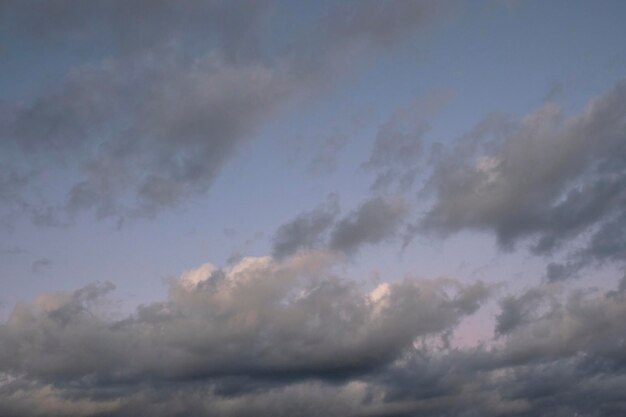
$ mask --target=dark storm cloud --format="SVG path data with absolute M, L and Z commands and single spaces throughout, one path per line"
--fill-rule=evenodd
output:
M 18 305 L 0 328 L 0 414 L 8 416 L 63 415 L 67 416 L 182 415 L 214 416 L 277 415 L 314 416 L 324 415 L 379 416 L 559 416 L 584 415 L 603 417 L 622 415 L 626 409 L 624 335 L 626 331 L 626 294 L 622 285 L 608 293 L 575 290 L 561 295 L 554 286 L 540 286 L 502 303 L 499 324 L 500 342 L 490 347 L 450 347 L 447 336 L 465 315 L 473 313 L 489 296 L 490 288 L 481 283 L 466 286 L 450 279 L 425 280 L 411 279 L 383 284 L 369 292 L 351 282 L 338 280 L 331 271 L 334 258 L 321 252 L 302 253 L 279 263 L 269 258 L 247 258 L 227 269 L 216 269 L 207 264 L 171 283 L 168 299 L 140 307 L 125 320 L 109 317 L 102 297 L 112 289 L 111 284 L 91 285 L 73 293 L 43 294 L 33 303 Z
M 207 2 L 190 0 L 185 2 L 136 0 L 125 2 L 73 2 L 7 1 L 0 6 L 3 31 L 19 41 L 9 47 L 45 46 L 49 51 L 68 50 L 73 65 L 64 76 L 42 85 L 29 96 L 0 104 L 1 149 L 0 168 L 0 195 L 5 197 L 4 217 L 26 212 L 41 225 L 68 225 L 74 215 L 85 211 L 94 213 L 97 218 L 151 216 L 166 208 L 179 206 L 191 198 L 206 194 L 225 163 L 233 156 L 241 143 L 251 138 L 268 121 L 279 116 L 279 110 L 288 100 L 324 89 L 340 68 L 345 68 L 345 57 L 357 49 L 366 57 L 396 43 L 440 17 L 444 8 L 439 2 L 348 2 L 332 9 L 288 44 L 280 44 L 272 32 L 271 17 L 279 12 L 270 1 Z M 73 184 L 64 184 L 67 192 L 57 195 L 38 195 L 32 186 L 46 171 L 64 166 L 75 172 Z
M 589 262 L 609 260 L 623 260 L 626 193 L 626 82 L 620 82 L 603 95 L 590 101 L 579 114 L 566 118 L 556 104 L 547 104 L 528 115 L 517 124 L 502 118 L 496 123 L 485 123 L 472 134 L 466 137 L 438 163 L 430 180 L 429 188 L 435 192 L 436 203 L 422 221 L 423 228 L 449 233 L 465 229 L 487 230 L 495 233 L 501 245 L 508 247 L 525 238 L 533 238 L 532 251 L 541 254 L 549 254 L 570 241 L 586 233 L 592 233 L 584 250 L 574 253 L 573 263 L 583 265 Z

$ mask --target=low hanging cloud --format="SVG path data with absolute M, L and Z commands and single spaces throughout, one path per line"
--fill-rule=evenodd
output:
M 569 268 L 553 269 L 553 280 L 562 279 L 562 271 L 573 277 L 575 271 L 592 262 L 625 261 L 626 192 L 626 82 L 621 81 L 603 95 L 591 100 L 580 113 L 567 118 L 556 104 L 549 103 L 517 122 L 501 116 L 492 116 L 459 142 L 457 147 L 446 154 L 438 163 L 429 181 L 429 188 L 434 194 L 436 202 L 421 222 L 421 228 L 447 234 L 466 229 L 493 231 L 503 247 L 510 247 L 523 239 L 532 239 L 532 251 L 538 254 L 548 254 L 567 246 L 568 242 L 586 234 L 590 236 L 582 250 L 573 251 Z
M 325 251 L 308 251 L 279 261 L 270 257 L 246 258 L 222 270 L 207 263 L 171 282 L 167 299 L 142 306 L 126 317 L 113 316 L 108 298 L 113 284 L 93 284 L 73 292 L 41 294 L 32 304 L 18 304 L 0 328 L 0 414 L 12 417 L 54 415 L 77 416 L 120 416 L 128 414 L 222 416 L 261 414 L 307 416 L 329 415 L 379 416 L 566 416 L 574 414 L 602 417 L 618 415 L 626 409 L 624 393 L 626 298 L 623 283 L 609 292 L 573 290 L 566 294 L 551 285 L 538 286 L 519 296 L 504 298 L 497 324 L 498 344 L 474 346 L 450 345 L 449 338 L 463 318 L 476 312 L 492 295 L 492 288 L 482 283 L 464 284 L 454 280 L 405 278 L 369 289 L 354 281 L 339 279 L 334 271 L 338 257 Z
M 209 389 L 223 399 L 245 397 L 262 392 L 291 391 L 314 380 L 326 392 L 325 384 L 339 384 L 397 360 L 416 338 L 434 336 L 453 328 L 464 316 L 474 313 L 491 291 L 483 284 L 465 285 L 450 279 L 423 280 L 411 279 L 381 284 L 371 292 L 352 281 L 338 279 L 332 271 L 336 256 L 325 252 L 299 253 L 282 262 L 269 258 L 245 258 L 227 269 L 218 269 L 209 264 L 183 274 L 180 279 L 171 282 L 167 300 L 141 306 L 129 317 L 112 319 L 104 298 L 113 288 L 112 283 L 94 284 L 71 293 L 43 294 L 31 304 L 18 304 L 0 329 L 0 371 L 5 379 L 0 388 L 0 411 L 20 416 L 20 407 L 30 404 L 27 414 L 48 402 L 72 415 L 91 415 L 106 409 L 123 410 L 163 389 L 173 396 L 165 406 L 175 406 L 176 397 L 194 395 L 195 389 Z M 302 392 L 309 402 L 316 398 Z M 187 413 L 194 406 L 184 406 Z M 29 401 L 20 402 L 26 395 Z

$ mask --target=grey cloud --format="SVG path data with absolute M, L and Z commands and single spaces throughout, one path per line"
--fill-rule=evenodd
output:
M 325 254 L 302 254 L 280 264 L 268 258 L 246 258 L 225 270 L 217 270 L 207 265 L 172 283 L 169 300 L 140 307 L 135 315 L 117 322 L 109 322 L 95 314 L 94 302 L 113 288 L 110 284 L 93 285 L 69 294 L 52 294 L 39 297 L 33 306 L 17 306 L 1 330 L 3 353 L 0 361 L 3 371 L 51 381 L 77 378 L 125 380 L 145 376 L 169 379 L 207 378 L 224 374 L 241 375 L 268 375 L 294 374 L 329 377 L 357 371 L 392 359 L 417 336 L 440 332 L 455 324 L 463 315 L 471 313 L 457 301 L 468 296 L 479 301 L 487 295 L 476 297 L 474 289 L 451 281 L 407 281 L 385 285 L 371 297 L 353 283 L 342 281 L 324 272 Z M 24 348 L 28 338 L 42 335 L 41 343 Z M 457 294 L 452 298 L 444 293 L 446 287 Z
M 495 331 L 496 335 L 501 336 L 510 332 L 519 326 L 524 324 L 530 321 L 533 314 L 534 314 L 546 295 L 541 290 L 535 289 L 531 289 L 518 296 L 509 296 L 500 301 L 500 306 L 501 312 L 496 318 L 496 324 Z
M 182 3 L 167 0 L 151 1 L 144 0 L 75 2 L 63 0 L 52 3 L 35 0 L 17 1 L 7 0 L 0 5 L 0 15 L 5 26 L 26 40 L 35 44 L 59 42 L 78 51 L 91 47 L 109 47 L 112 43 L 118 53 L 128 54 L 174 40 L 181 42 L 215 42 L 234 59 L 248 56 L 257 51 L 258 34 L 271 9 L 271 1 L 260 1 L 236 0 L 231 2 L 186 0 Z
M 337 169 L 337 163 L 336 156 L 344 147 L 348 139 L 348 135 L 343 133 L 337 132 L 323 142 L 319 149 L 308 165 L 307 172 L 314 175 L 328 175 L 334 173 Z
M 15 145 L 25 152 L 48 153 L 64 158 L 75 155 L 81 163 L 82 179 L 69 191 L 67 205 L 70 214 L 92 209 L 100 218 L 116 215 L 152 215 L 162 208 L 175 206 L 189 197 L 206 193 L 225 161 L 231 157 L 237 146 L 289 90 L 289 77 L 261 65 L 230 65 L 217 56 L 197 59 L 188 67 L 183 67 L 176 56 L 161 56 L 157 66 L 154 57 L 145 56 L 128 61 L 86 70 L 73 76 L 61 90 L 18 111 L 11 125 L 7 127 L 5 135 L 16 140 Z M 105 142 L 97 146 L 92 140 L 105 137 Z
M 384 190 L 397 182 L 400 190 L 404 191 L 412 186 L 420 170 L 419 166 L 424 152 L 423 136 L 430 130 L 430 121 L 445 105 L 450 99 L 450 94 L 444 93 L 432 94 L 423 100 L 417 100 L 407 107 L 398 110 L 379 128 L 370 157 L 362 166 L 366 169 L 377 172 L 377 176 L 371 187 L 375 190 Z
M 550 302 L 546 307 L 532 316 L 526 315 L 523 322 L 518 322 L 514 328 L 509 328 L 505 346 L 499 354 L 499 359 L 504 364 L 511 365 L 536 361 L 549 362 L 575 358 L 589 364 L 595 361 L 620 370 L 626 363 L 626 359 L 621 348 L 623 344 L 624 322 L 626 315 L 626 300 L 623 293 L 611 291 L 604 293 L 597 291 L 573 290 L 561 300 L 551 297 Z M 549 294 L 546 289 L 537 289 L 538 293 L 533 297 L 540 297 L 543 291 L 544 296 Z
M 585 258 L 590 258 L 594 260 L 601 261 L 609 260 L 616 261 L 622 261 L 626 260 L 626 213 L 623 213 L 601 225 L 597 232 L 592 235 L 589 246 L 576 254 Z
M 408 203 L 402 198 L 385 199 L 377 197 L 367 201 L 336 224 L 330 236 L 329 248 L 346 253 L 353 253 L 365 244 L 376 244 L 393 237 L 403 223 L 409 211 Z
M 22 196 L 28 185 L 32 177 L 32 173 L 25 173 L 15 168 L 2 164 L 0 167 L 0 200 L 4 206 L 4 215 L 0 217 L 0 225 L 6 229 L 12 229 L 13 225 L 13 218 L 20 215 L 28 206 L 25 200 Z
M 607 220 L 599 225 L 591 234 L 586 246 L 581 249 L 575 250 L 569 254 L 568 259 L 562 263 L 553 262 L 549 264 L 546 269 L 546 279 L 551 282 L 563 281 L 569 279 L 579 277 L 582 270 L 607 262 L 612 262 L 623 263 L 626 259 L 626 214 L 619 214 L 618 216 Z
M 8 255 L 19 255 L 23 254 L 27 252 L 26 250 L 20 247 L 16 246 L 10 246 L 0 250 L 0 253 Z
M 415 29 L 423 27 L 438 20 L 450 11 L 455 2 L 451 1 L 434 2 L 430 1 L 398 2 L 391 1 L 380 2 L 372 0 L 362 1 L 342 4 L 335 9 L 328 20 L 328 29 L 330 38 L 349 41 L 363 41 L 370 42 L 377 46 L 386 47 L 393 46 L 399 39 L 403 39 L 412 34 Z
M 148 2 L 139 0 L 127 2 L 3 2 L 0 11 L 6 30 L 25 44 L 66 48 L 78 63 L 63 78 L 37 90 L 31 97 L 0 104 L 1 149 L 0 194 L 12 197 L 3 206 L 3 217 L 27 213 L 41 225 L 69 225 L 76 214 L 90 212 L 98 218 L 152 216 L 162 210 L 180 205 L 192 198 L 206 194 L 225 163 L 232 158 L 241 143 L 251 138 L 287 101 L 324 88 L 340 66 L 334 62 L 362 44 L 368 50 L 399 41 L 431 21 L 439 19 L 441 5 L 428 2 L 351 2 L 335 8 L 317 23 L 328 31 L 308 27 L 289 45 L 266 45 L 277 40 L 271 34 L 271 13 L 280 13 L 271 2 L 214 2 L 188 1 L 183 5 L 170 1 Z M 64 166 L 81 173 L 64 196 L 33 196 L 34 187 L 24 187 L 21 178 L 31 174 L 29 185 L 50 169 Z M 27 159 L 33 173 L 12 166 L 9 161 Z
M 617 294 L 624 293 L 626 293 L 626 272 L 620 281 L 617 290 Z
M 592 232 L 585 250 L 572 254 L 576 257 L 587 257 L 587 261 L 624 260 L 619 251 L 623 245 L 619 236 L 624 224 L 626 164 L 626 83 L 620 82 L 603 95 L 590 101 L 582 112 L 566 119 L 555 104 L 548 104 L 528 115 L 517 126 L 508 121 L 479 129 L 481 134 L 472 134 L 462 138 L 456 149 L 451 151 L 438 162 L 430 179 L 429 188 L 436 196 L 435 204 L 420 224 L 422 229 L 450 233 L 465 229 L 494 231 L 501 246 L 510 247 L 522 239 L 533 239 L 532 251 L 539 254 L 549 254 L 576 238 Z
M 291 255 L 301 249 L 311 249 L 321 244 L 323 235 L 333 224 L 339 213 L 338 196 L 332 193 L 325 204 L 309 212 L 303 213 L 298 216 L 293 220 L 279 227 L 273 238 L 273 256 L 279 259 Z
M 575 290 L 566 295 L 557 296 L 556 288 L 544 286 L 531 289 L 519 297 L 511 297 L 501 304 L 502 310 L 498 324 L 505 343 L 488 348 L 462 349 L 419 351 L 373 375 L 371 383 L 385 385 L 387 398 L 395 401 L 411 399 L 415 402 L 413 412 L 405 415 L 462 416 L 486 415 L 547 416 L 589 415 L 594 416 L 618 416 L 626 410 L 623 388 L 626 381 L 623 376 L 626 362 L 623 350 L 623 324 L 626 301 L 621 291 L 604 293 Z M 537 305 L 542 299 L 550 301 L 536 311 Z
M 89 121 L 82 120 L 81 114 L 71 110 L 59 112 L 62 122 L 51 124 L 64 130 L 58 134 L 65 142 L 57 143 L 62 149 L 79 145 L 71 138 L 83 140 L 90 138 L 90 133 L 82 130 L 76 133 L 68 132 L 62 127 L 69 124 L 73 130 L 77 123 L 82 123 L 95 133 L 111 135 L 110 142 L 86 154 L 81 168 L 85 179 L 73 187 L 68 196 L 68 209 L 72 212 L 93 208 L 99 218 L 114 215 L 120 211 L 127 214 L 151 215 L 163 207 L 171 207 L 192 196 L 206 193 L 224 162 L 228 159 L 253 126 L 265 117 L 289 87 L 275 70 L 259 66 L 230 66 L 218 57 L 197 60 L 185 71 L 175 59 L 169 62 L 161 59 L 156 69 L 152 57 L 145 57 L 137 62 L 127 63 L 122 70 L 138 76 L 116 81 L 118 68 L 105 68 L 97 70 L 95 75 L 115 84 L 102 87 L 92 84 L 92 77 L 78 80 L 78 90 L 90 89 L 89 100 L 96 99 L 96 103 L 81 103 L 81 98 L 76 98 L 73 87 L 64 93 L 70 95 L 67 101 L 89 113 Z M 118 130 L 115 124 L 105 123 L 106 119 L 119 120 L 130 118 L 131 126 Z M 37 120 L 34 115 L 24 115 L 29 126 L 48 126 L 49 122 Z M 32 136 L 44 141 L 46 146 L 52 146 L 51 134 Z M 124 197 L 131 199 L 130 208 L 124 210 L 120 205 Z M 100 111 L 104 115 L 99 122 L 91 118 Z M 134 92 L 134 97 L 126 97 L 129 90 Z M 15 135 L 23 140 L 25 135 Z M 95 95 L 100 90 L 102 97 Z
M 52 266 L 52 261 L 49 259 L 45 258 L 41 258 L 32 262 L 31 268 L 34 273 L 38 273 Z
M 583 267 L 585 263 L 581 260 L 576 262 L 560 263 L 553 262 L 549 263 L 546 267 L 546 278 L 548 282 L 554 282 L 563 281 L 577 277 L 579 270 Z
M 273 238 L 273 254 L 280 259 L 293 254 L 302 249 L 325 248 L 337 253 L 353 255 L 363 246 L 369 244 L 377 244 L 394 237 L 402 226 L 409 212 L 409 205 L 402 197 L 389 198 L 375 197 L 366 201 L 342 218 L 338 219 L 339 208 L 337 195 L 331 194 L 326 203 L 311 211 L 302 213 L 294 219 L 279 227 Z
M 314 415 L 324 409 L 315 394 L 303 388 L 318 389 L 335 399 L 328 405 L 334 414 L 343 407 L 351 413 L 354 407 L 366 409 L 362 384 L 353 384 L 350 379 L 398 359 L 416 338 L 439 334 L 453 327 L 488 296 L 481 284 L 467 286 L 452 280 L 428 280 L 406 279 L 396 283 L 382 284 L 370 293 L 354 282 L 339 279 L 328 269 L 334 262 L 332 255 L 309 251 L 280 262 L 267 258 L 245 258 L 227 269 L 217 269 L 207 264 L 172 282 L 167 300 L 141 306 L 129 317 L 119 320 L 108 318 L 102 298 L 114 288 L 108 283 L 91 285 L 72 293 L 42 294 L 33 303 L 17 305 L 6 322 L 0 326 L 0 374 L 7 379 L 0 383 L 0 408 L 4 415 L 44 414 L 45 404 L 68 415 L 97 415 L 100 410 L 109 410 L 110 415 L 123 415 L 140 406 L 153 407 L 157 414 L 196 412 L 200 415 L 212 415 L 210 409 L 221 404 L 226 408 L 216 415 L 241 415 L 227 404 L 253 402 L 248 410 L 272 406 L 278 413 L 290 413 L 289 396 L 294 394 L 312 408 L 302 415 Z
M 185 274 L 171 283 L 168 299 L 143 306 L 124 320 L 106 318 L 97 305 L 112 288 L 110 284 L 93 285 L 69 294 L 40 295 L 34 303 L 18 305 L 0 328 L 0 413 L 7 416 L 44 415 L 93 416 L 155 415 L 242 416 L 250 414 L 312 416 L 326 415 L 381 416 L 537 416 L 542 417 L 584 415 L 599 417 L 619 416 L 625 411 L 626 357 L 623 351 L 626 317 L 626 301 L 622 286 L 608 292 L 574 290 L 564 294 L 545 284 L 502 303 L 500 342 L 489 347 L 451 346 L 442 339 L 464 318 L 490 297 L 490 288 L 481 283 L 466 285 L 450 279 L 423 280 L 409 279 L 383 284 L 369 292 L 355 283 L 338 279 L 332 271 L 333 257 L 323 252 L 302 252 L 281 262 L 266 258 L 246 258 L 229 268 L 217 269 L 208 264 Z M 534 308 L 540 299 L 543 307 Z
M 373 56 L 387 53 L 395 47 L 404 43 L 418 32 L 428 28 L 435 22 L 439 22 L 456 10 L 459 1 L 415 1 L 411 2 L 366 0 L 364 1 L 347 1 L 336 4 L 316 22 L 310 33 L 306 34 L 301 41 L 292 45 L 291 50 L 297 51 L 292 57 L 297 70 L 312 79 L 319 80 L 330 75 L 345 74 L 354 67 L 354 62 L 366 62 Z

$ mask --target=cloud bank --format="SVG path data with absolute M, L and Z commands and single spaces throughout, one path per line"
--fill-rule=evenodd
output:
M 0 411 L 7 416 L 64 415 L 68 416 L 148 414 L 159 415 L 239 416 L 253 413 L 302 416 L 333 415 L 377 416 L 402 415 L 565 416 L 575 414 L 612 417 L 624 410 L 623 385 L 626 294 L 622 285 L 610 292 L 574 290 L 560 296 L 551 285 L 537 287 L 520 297 L 503 299 L 497 325 L 498 342 L 487 346 L 450 345 L 450 338 L 461 321 L 495 296 L 494 289 L 480 282 L 465 284 L 448 278 L 429 279 L 407 278 L 381 283 L 372 288 L 339 277 L 334 270 L 339 258 L 325 251 L 307 251 L 280 261 L 270 257 L 248 258 L 222 270 L 207 263 L 170 282 L 168 299 L 140 306 L 127 317 L 115 317 L 107 300 L 113 284 L 93 284 L 70 293 L 41 294 L 33 303 L 17 305 L 0 329 Z

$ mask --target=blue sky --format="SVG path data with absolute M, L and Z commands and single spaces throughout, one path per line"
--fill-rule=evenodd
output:
M 390 415 L 396 408 L 411 416 L 428 407 L 410 395 L 395 393 L 389 375 L 410 373 L 400 365 L 419 348 L 417 340 L 449 337 L 468 361 L 502 360 L 520 354 L 511 345 L 534 346 L 528 333 L 560 324 L 551 322 L 559 313 L 577 315 L 571 300 L 582 296 L 589 309 L 605 307 L 612 321 L 624 312 L 626 3 L 618 1 L 117 2 L 12 2 L 0 5 L 0 343 L 18 347 L 23 342 L 13 328 L 23 307 L 48 316 L 67 303 L 89 304 L 103 295 L 117 310 L 110 315 L 143 321 L 142 311 L 170 302 L 174 308 L 195 305 L 184 277 L 191 270 L 207 282 L 248 268 L 272 281 L 287 273 L 308 276 L 307 261 L 317 265 L 307 297 L 337 277 L 366 294 L 384 283 L 392 294 L 412 281 L 421 295 L 434 285 L 451 285 L 442 294 L 463 299 L 464 296 L 477 299 L 449 322 L 433 324 L 433 331 L 416 332 L 412 345 L 402 340 L 379 373 L 360 370 L 326 377 L 325 370 L 308 374 L 295 365 L 294 382 L 257 380 L 253 370 L 214 369 L 204 362 L 195 365 L 209 376 L 202 386 L 214 391 L 221 382 L 211 372 L 232 377 L 236 386 L 250 383 L 257 398 L 242 388 L 241 402 L 257 404 L 266 413 L 263 394 L 298 390 L 315 380 L 320 392 L 302 399 L 317 404 L 334 377 L 343 391 L 336 396 L 342 412 L 321 407 L 319 414 Z M 619 415 L 624 397 L 597 412 L 572 400 L 573 387 L 551 394 L 561 408 L 525 392 L 518 396 L 493 388 L 473 410 L 481 415 Z M 65 382 L 107 378 L 99 369 L 72 374 L 60 365 L 58 375 L 33 365 L 43 358 L 0 356 L 0 375 L 49 388 L 57 406 L 73 410 Z M 86 384 L 76 398 L 89 398 L 88 409 L 113 415 L 142 407 L 137 388 L 119 395 L 119 409 L 103 400 L 98 383 Z M 42 391 L 33 391 L 20 403 L 15 396 L 14 381 L 0 387 L 7 415 L 36 415 Z M 579 351 L 600 357 L 609 348 L 616 348 L 617 333 L 599 336 L 604 350 L 582 342 Z M 444 346 L 432 353 L 431 366 L 443 367 L 459 359 Z M 133 382 L 147 374 L 167 380 L 169 371 L 140 364 Z M 549 349 L 536 355 L 555 368 L 571 358 L 565 354 L 554 359 Z M 383 398 L 379 405 L 350 397 L 361 388 Z M 432 415 L 459 415 L 454 409 L 433 408 Z M 288 351 L 291 342 L 276 338 L 274 349 Z M 481 349 L 499 360 L 468 358 Z M 389 325 L 399 331 L 413 324 L 398 320 Z M 514 387 L 527 382 L 518 375 L 507 381 Z M 152 410 L 165 416 L 172 401 Z M 266 373 L 281 373 L 269 358 Z M 99 326 L 114 326 L 104 313 Z M 260 312 L 270 300 L 258 298 Z M 171 388 L 185 397 L 186 387 Z M 523 372 L 503 365 L 502 372 Z M 322 344 L 328 333 L 316 334 Z

